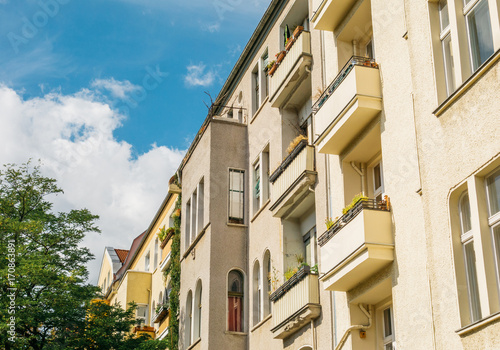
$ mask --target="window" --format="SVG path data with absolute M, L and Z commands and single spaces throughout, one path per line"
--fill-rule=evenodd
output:
M 243 276 L 240 271 L 235 270 L 231 270 L 228 275 L 228 331 L 237 332 L 243 332 L 243 326 L 244 294 L 244 281 Z
M 193 304 L 192 296 L 192 292 L 191 289 L 188 293 L 186 301 L 186 308 L 185 313 L 186 317 L 185 328 L 185 348 L 187 348 L 192 344 L 191 331 L 193 315 L 192 312 L 192 302 Z
M 202 286 L 201 281 L 198 281 L 195 294 L 194 311 L 194 332 L 193 339 L 196 340 L 200 338 L 201 336 L 201 323 L 202 301 Z
M 138 305 L 136 311 L 136 317 L 137 323 L 143 325 L 147 324 L 148 309 L 148 305 Z
M 440 0 L 439 5 L 440 31 L 440 37 L 443 54 L 446 85 L 447 95 L 449 96 L 455 89 L 454 67 L 452 46 L 450 25 L 448 7 L 447 0 Z
M 492 55 L 494 51 L 493 44 L 492 31 L 489 8 L 488 4 L 488 0 L 465 0 L 464 12 L 466 19 L 470 51 L 472 66 L 474 71 Z
M 261 320 L 262 305 L 261 302 L 262 293 L 261 286 L 261 279 L 260 266 L 258 261 L 254 262 L 253 277 L 253 323 L 254 325 L 258 324 Z
M 203 177 L 186 204 L 186 231 L 185 233 L 186 249 L 193 243 L 198 235 L 204 227 L 204 180 Z
M 494 171 L 491 175 L 486 178 L 486 189 L 488 201 L 488 206 L 489 214 L 488 223 L 490 227 L 493 240 L 494 248 L 493 246 L 496 263 L 496 267 L 498 279 L 500 282 L 500 168 Z
M 373 169 L 373 174 L 374 196 L 377 202 L 378 202 L 382 201 L 383 197 L 383 193 L 384 189 L 383 184 L 383 178 L 382 163 L 380 162 L 374 166 Z
M 155 239 L 154 250 L 154 268 L 156 268 L 158 264 L 159 246 L 159 244 L 158 239 Z
M 272 279 L 271 258 L 270 253 L 268 249 L 264 255 L 263 270 L 264 268 L 264 278 L 265 286 L 263 289 L 264 293 L 263 294 L 264 317 L 268 316 L 271 312 L 271 307 L 270 296 L 272 292 Z
M 476 259 L 475 255 L 471 221 L 471 216 L 468 192 L 464 192 L 459 201 L 459 208 L 461 228 L 461 238 L 464 260 L 468 293 L 470 314 L 472 322 L 479 320 L 481 317 L 476 267 Z
M 392 307 L 389 307 L 383 310 L 383 335 L 384 337 L 383 342 L 384 350 L 390 350 L 394 349 L 394 335 L 393 322 Z
M 244 224 L 244 170 L 229 169 L 229 223 Z
M 148 272 L 149 272 L 150 268 L 150 252 L 148 252 L 145 257 L 145 271 Z
M 252 114 L 255 114 L 259 109 L 268 95 L 269 91 L 269 79 L 267 75 L 267 66 L 269 62 L 268 53 L 267 48 L 265 52 L 261 57 L 259 61 L 254 68 L 252 72 Z
M 107 282 L 108 284 L 106 285 L 106 289 L 110 286 L 112 285 L 111 274 L 110 270 L 109 272 L 108 270 Z
M 269 145 L 267 145 L 264 150 L 260 153 L 258 159 L 254 162 L 253 177 L 253 213 L 255 214 L 265 203 L 269 198 Z
M 313 266 L 317 264 L 317 254 L 316 250 L 317 245 L 316 242 L 316 227 L 314 227 L 306 233 L 303 237 L 303 239 L 305 250 L 305 261 L 309 266 Z

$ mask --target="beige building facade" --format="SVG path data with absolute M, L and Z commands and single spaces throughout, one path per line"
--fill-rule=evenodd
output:
M 402 1 L 396 0 L 273 0 L 230 74 L 177 172 L 182 188 L 180 327 L 180 349 L 500 349 L 500 104 L 498 100 L 500 43 L 500 3 L 495 0 Z

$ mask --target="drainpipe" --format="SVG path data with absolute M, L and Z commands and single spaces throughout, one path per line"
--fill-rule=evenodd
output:
M 361 191 L 364 196 L 366 196 L 366 187 L 365 183 L 366 169 L 366 165 L 363 163 L 360 164 L 361 168 L 360 168 L 352 161 L 351 160 L 350 164 L 355 171 L 360 175 L 361 179 Z
M 316 338 L 316 333 L 315 329 L 314 320 L 311 319 L 310 324 L 311 322 L 312 338 L 312 350 L 316 350 L 317 349 Z
M 338 345 L 335 349 L 336 350 L 340 350 L 343 346 L 349 335 L 353 330 L 369 329 L 372 325 L 372 306 L 369 306 L 370 312 L 369 312 L 364 308 L 362 304 L 358 304 L 358 305 L 361 310 L 366 316 L 368 319 L 368 324 L 366 325 L 353 325 L 348 328 L 345 332 Z

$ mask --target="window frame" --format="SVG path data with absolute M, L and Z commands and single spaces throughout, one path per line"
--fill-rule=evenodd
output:
M 492 171 L 485 176 L 485 181 L 484 183 L 485 187 L 486 197 L 488 212 L 488 224 L 491 236 L 492 242 L 493 255 L 495 260 L 495 264 L 497 287 L 500 295 L 500 233 L 497 235 L 499 236 L 497 239 L 495 230 L 496 228 L 500 229 L 500 206 L 498 212 L 492 213 L 492 202 L 490 191 L 488 184 L 488 179 L 495 177 L 500 177 L 500 167 L 497 167 Z
M 229 168 L 228 175 L 229 176 L 228 181 L 228 224 L 239 224 L 243 225 L 245 221 L 245 202 L 246 198 L 245 193 L 245 170 L 236 168 Z M 235 217 L 230 215 L 235 212 L 232 209 L 231 192 L 241 193 L 241 205 L 241 217 Z M 238 190 L 232 189 L 231 174 L 232 172 L 236 173 L 240 173 L 242 177 L 241 180 L 242 188 Z
M 467 35 L 468 49 L 469 57 L 470 61 L 471 73 L 476 72 L 481 66 L 491 55 L 487 57 L 481 62 L 474 62 L 474 58 L 473 56 L 471 34 L 469 21 L 469 17 L 474 11 L 482 2 L 486 3 L 488 10 L 488 16 L 490 27 L 491 34 L 492 38 L 493 53 L 495 52 L 493 38 L 493 30 L 491 20 L 491 13 L 489 5 L 488 0 L 470 0 L 467 4 L 467 0 L 464 0 L 463 13 L 465 19 L 465 23 Z

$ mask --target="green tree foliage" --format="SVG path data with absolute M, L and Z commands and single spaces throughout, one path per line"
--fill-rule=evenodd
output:
M 123 333 L 133 320 L 133 308 L 125 311 L 117 307 L 92 304 L 90 301 L 98 296 L 98 288 L 87 283 L 88 272 L 86 265 L 93 257 L 87 248 L 79 246 L 87 232 L 100 232 L 96 225 L 97 216 L 93 215 L 86 209 L 55 213 L 50 199 L 62 192 L 55 180 L 42 176 L 39 166 L 32 166 L 29 162 L 20 166 L 8 164 L 0 172 L 0 349 L 12 350 L 79 349 L 122 349 L 121 343 L 130 340 Z M 102 338 L 111 338 L 115 343 L 94 347 Z M 63 345 L 71 339 L 73 346 Z M 89 313 L 96 315 L 92 320 L 88 318 Z M 145 339 L 136 340 L 145 344 Z M 141 344 L 128 349 L 139 348 Z
M 174 227 L 175 231 L 172 237 L 171 254 L 171 263 L 165 272 L 165 276 L 170 275 L 172 286 L 172 288 L 169 300 L 170 319 L 169 328 L 168 349 L 173 350 L 178 350 L 179 319 L 179 305 L 180 283 L 180 236 L 181 214 L 181 196 L 179 194 L 175 207 Z

